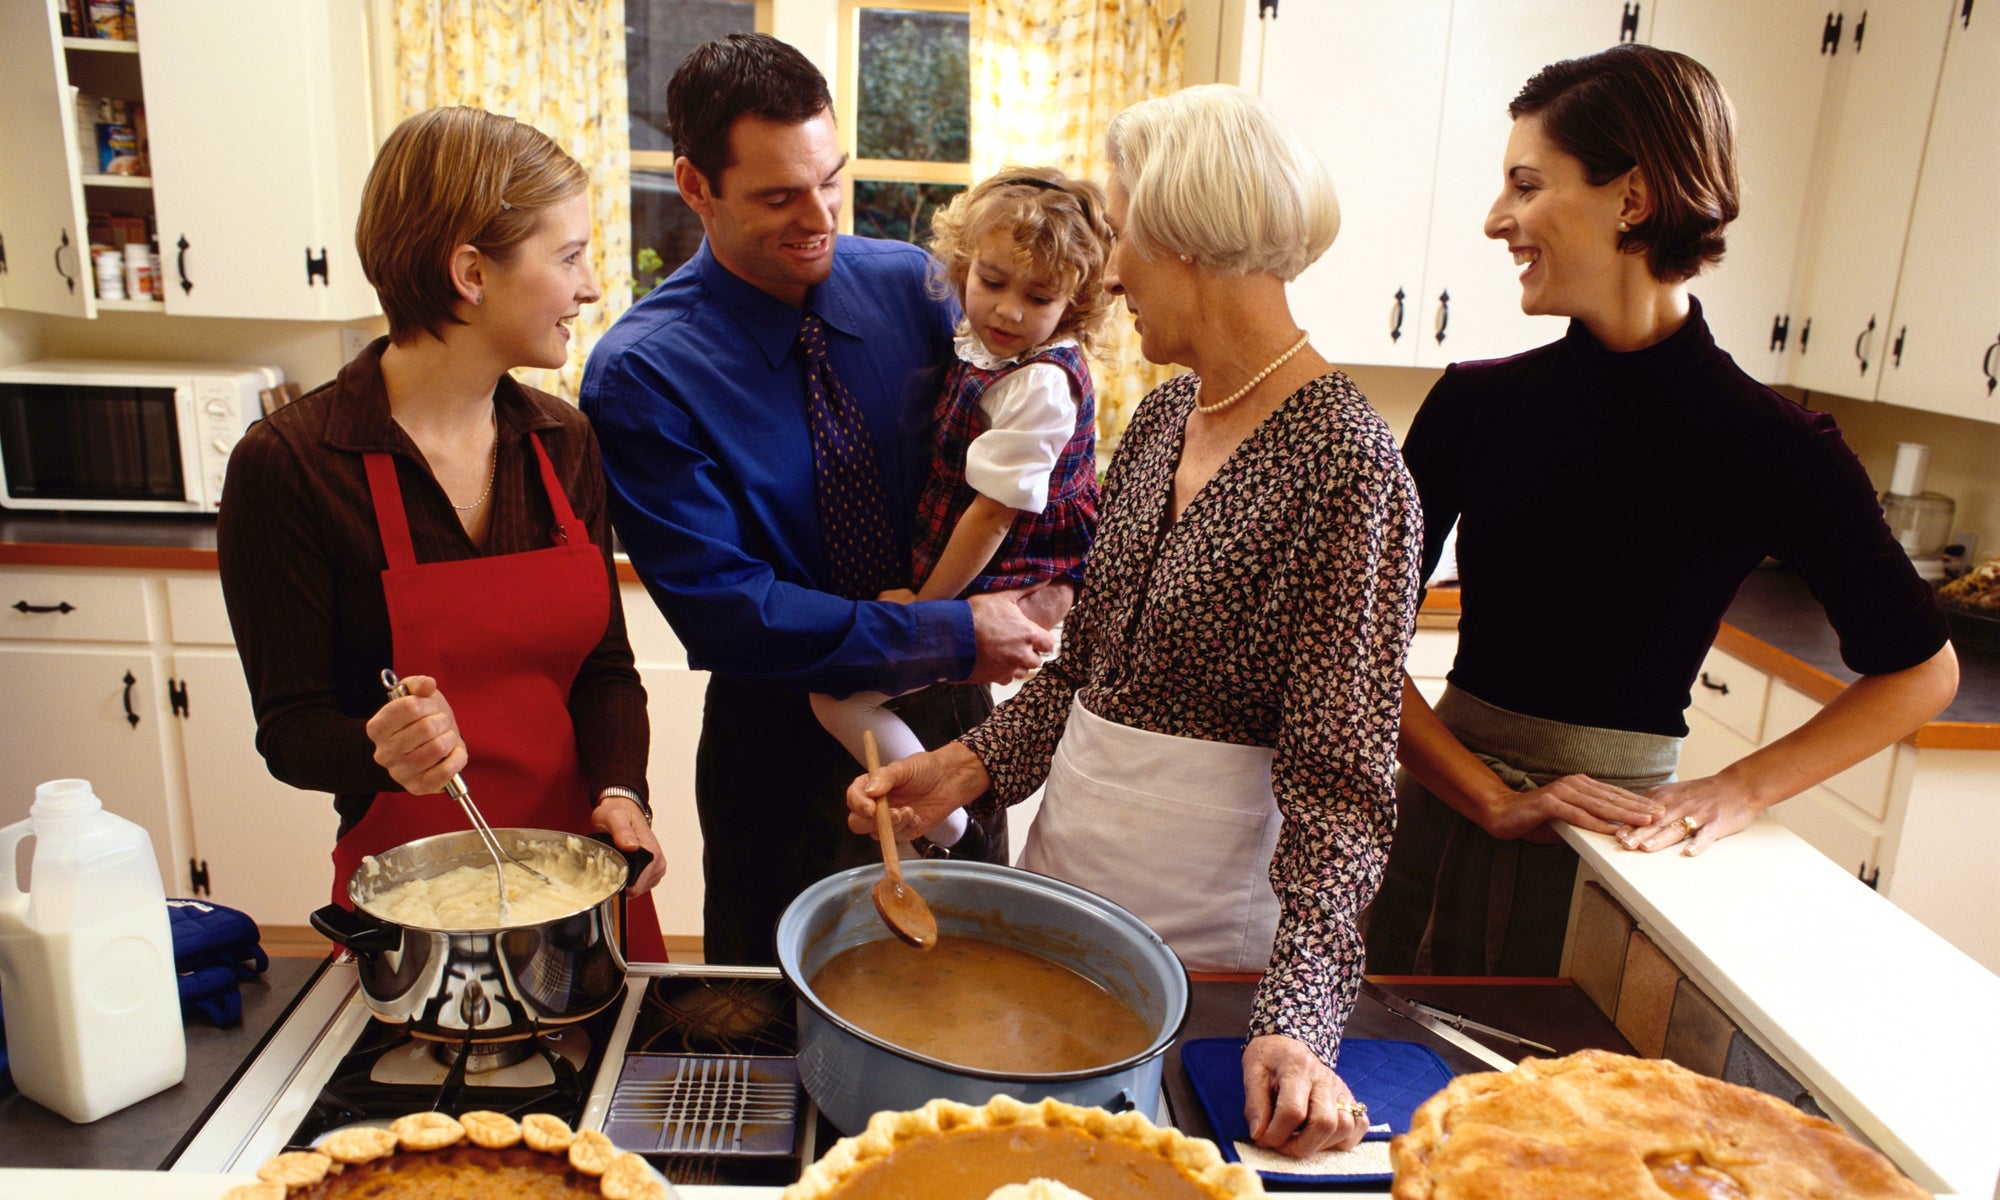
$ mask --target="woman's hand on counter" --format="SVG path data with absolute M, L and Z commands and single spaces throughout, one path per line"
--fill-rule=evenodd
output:
M 1664 784 L 1650 790 L 1647 795 L 1664 806 L 1663 816 L 1651 827 L 1621 831 L 1616 838 L 1625 849 L 1652 852 L 1680 845 L 1683 855 L 1695 857 L 1717 841 L 1749 827 L 1761 810 L 1753 801 L 1749 790 L 1726 773 Z
M 950 813 L 980 796 L 990 787 L 990 778 L 981 760 L 965 745 L 955 742 L 931 751 L 883 764 L 879 771 L 856 778 L 846 792 L 850 830 L 866 836 L 876 835 L 875 810 L 878 798 L 887 798 L 897 839 L 908 840 L 935 826 Z
M 1360 1142 L 1369 1128 L 1365 1114 L 1350 1109 L 1354 1097 L 1348 1087 L 1304 1042 L 1278 1033 L 1250 1038 L 1242 1055 L 1246 1124 L 1256 1145 L 1293 1157 L 1304 1157 L 1327 1150 L 1347 1150 Z
M 1583 774 L 1571 774 L 1538 787 L 1502 796 L 1488 811 L 1488 819 L 1478 822 L 1495 838 L 1550 842 L 1558 840 L 1548 824 L 1559 821 L 1600 833 L 1611 834 L 1634 827 L 1644 827 L 1658 821 L 1663 803 Z
M 375 746 L 374 761 L 386 769 L 395 782 L 413 795 L 433 795 L 443 793 L 446 783 L 466 765 L 468 757 L 451 707 L 432 677 L 413 674 L 402 679 L 408 695 L 389 701 L 368 720 L 364 729 Z
M 592 822 L 596 828 L 610 835 L 617 848 L 624 851 L 645 850 L 652 856 L 650 863 L 627 891 L 627 895 L 635 897 L 652 890 L 664 877 L 666 866 L 665 856 L 650 824 L 636 802 L 627 797 L 613 794 L 602 797 L 593 809 Z

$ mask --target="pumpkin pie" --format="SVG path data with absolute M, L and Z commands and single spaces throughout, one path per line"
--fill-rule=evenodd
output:
M 1180 1200 L 1241 1200 L 1264 1195 L 1259 1178 L 1248 1167 L 1224 1162 L 1213 1143 L 1156 1126 L 1136 1113 L 1117 1114 L 1049 1099 L 1031 1105 L 999 1095 L 980 1108 L 938 1099 L 916 1111 L 877 1113 L 861 1135 L 840 1140 L 787 1191 L 780 1200 L 885 1200 L 892 1197 L 923 1197 L 927 1200 L 984 1200 L 1011 1185 L 1022 1185 L 1025 1195 L 1080 1194 L 1093 1200 L 1176 1198 Z
M 1557 1196 L 1577 1200 L 1643 1197 L 1736 1200 L 1813 1196 L 1822 1200 L 1910 1200 L 1929 1196 L 1885 1158 L 1825 1119 L 1814 1117 L 1775 1097 L 1690 1071 L 1672 1062 L 1587 1050 L 1559 1059 L 1527 1059 L 1510 1071 L 1462 1075 L 1415 1110 L 1409 1132 L 1392 1140 L 1393 1200 L 1498 1200 Z
M 377 1200 L 669 1200 L 673 1193 L 639 1155 L 617 1150 L 601 1132 L 577 1133 L 557 1117 L 533 1113 L 519 1121 L 495 1112 L 473 1112 L 456 1119 L 440 1113 L 416 1113 L 399 1119 L 388 1128 L 353 1127 L 333 1133 L 316 1151 L 287 1151 L 261 1166 L 258 1181 L 232 1188 L 221 1200 L 337 1200 L 342 1197 L 366 1197 Z

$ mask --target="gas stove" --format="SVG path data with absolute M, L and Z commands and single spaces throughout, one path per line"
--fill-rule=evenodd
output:
M 488 1109 L 515 1115 L 550 1112 L 579 1129 L 602 1129 L 619 1147 L 641 1153 L 672 1182 L 779 1187 L 794 1180 L 832 1135 L 799 1086 L 792 994 L 775 968 L 649 964 L 632 966 L 622 997 L 588 1020 L 527 1041 L 466 1045 L 417 1039 L 373 1018 L 360 994 L 353 962 L 344 956 L 330 962 L 175 1160 L 172 1171 L 244 1172 L 287 1149 L 311 1148 L 339 1128 L 359 1124 L 385 1125 L 407 1112 Z

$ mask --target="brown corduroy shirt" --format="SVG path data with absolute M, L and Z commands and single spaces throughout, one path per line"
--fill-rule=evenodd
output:
M 343 368 L 336 379 L 253 425 L 232 455 L 218 519 L 220 570 L 228 611 L 255 708 L 257 745 L 275 778 L 298 788 L 334 793 L 343 833 L 361 819 L 376 792 L 400 790 L 375 760 L 364 722 L 386 702 L 378 673 L 391 662 L 391 632 L 380 576 L 386 565 L 362 456 L 379 450 L 394 455 L 417 560 L 423 563 L 516 553 L 548 547 L 555 519 L 527 433 L 538 433 L 575 511 L 604 555 L 612 608 L 604 636 L 579 669 L 568 703 L 590 796 L 576 800 L 584 813 L 606 785 L 629 788 L 644 796 L 649 733 L 645 693 L 633 663 L 615 575 L 600 453 L 586 418 L 563 401 L 502 376 L 494 396 L 499 431 L 490 530 L 483 549 L 471 541 L 416 445 L 391 416 L 379 362 L 388 339 L 379 339 Z M 507 604 L 506 596 L 467 596 L 467 605 Z

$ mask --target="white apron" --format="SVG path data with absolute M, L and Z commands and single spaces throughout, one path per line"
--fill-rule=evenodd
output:
M 1192 971 L 1261 972 L 1269 966 L 1280 911 L 1268 874 L 1282 819 L 1271 787 L 1272 749 L 1201 740 L 1134 729 L 1100 718 L 1075 701 L 1054 756 L 1039 811 L 1031 826 L 1018 865 L 1075 884 L 1125 907 L 1158 933 Z

